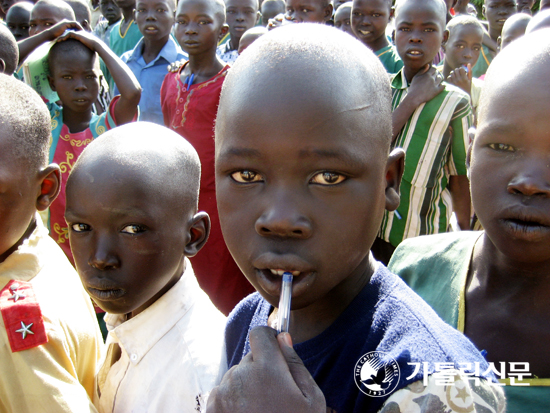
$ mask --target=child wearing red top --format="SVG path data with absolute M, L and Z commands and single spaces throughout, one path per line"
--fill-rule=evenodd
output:
M 220 227 L 216 201 L 214 171 L 214 126 L 222 85 L 229 67 L 224 65 L 216 56 L 217 38 L 227 30 L 225 23 L 225 4 L 220 0 L 181 0 L 178 6 L 176 18 L 176 40 L 189 56 L 189 60 L 176 72 L 167 74 L 161 89 L 161 103 L 165 125 L 181 135 L 191 143 L 199 154 L 202 169 L 200 186 L 199 209 L 207 212 L 211 220 L 211 230 L 209 239 L 204 248 L 191 261 L 200 285 L 220 311 L 227 315 L 240 300 L 254 291 L 235 263 L 225 244 Z

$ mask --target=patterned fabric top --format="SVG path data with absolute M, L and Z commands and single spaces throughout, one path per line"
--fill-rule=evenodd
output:
M 445 89 L 434 98 L 418 107 L 409 119 L 397 137 L 394 146 L 403 148 L 406 153 L 405 168 L 400 190 L 401 194 L 401 201 L 396 213 L 385 211 L 380 233 L 381 238 L 395 246 L 407 238 L 447 231 L 452 213 L 452 201 L 448 186 L 449 176 L 466 175 L 466 155 L 469 144 L 468 130 L 472 124 L 472 114 L 469 96 L 458 88 L 444 82 Z M 407 94 L 409 86 L 403 70 L 392 79 L 392 109 L 394 111 Z

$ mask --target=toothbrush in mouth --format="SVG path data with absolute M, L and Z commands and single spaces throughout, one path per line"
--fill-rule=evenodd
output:
M 285 272 L 283 275 L 278 312 L 278 318 L 277 329 L 278 333 L 285 332 L 289 332 L 290 315 L 291 301 L 292 287 L 293 275 L 289 272 Z

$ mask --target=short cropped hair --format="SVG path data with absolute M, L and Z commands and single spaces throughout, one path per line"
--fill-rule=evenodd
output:
M 475 27 L 483 31 L 483 27 L 479 20 L 473 16 L 469 15 L 460 15 L 455 17 L 450 20 L 446 27 L 449 32 L 452 32 L 452 29 L 457 26 L 465 26 L 470 25 Z
M 91 26 L 91 11 L 87 3 L 83 0 L 64 0 L 73 10 L 77 21 L 80 22 L 86 20 Z
M 18 63 L 19 59 L 19 51 L 17 43 L 13 35 L 5 25 L 0 24 L 0 57 L 4 62 L 4 73 L 10 75 L 14 73 L 17 68 Z
M 48 151 L 51 134 L 51 118 L 46 106 L 38 94 L 30 87 L 11 76 L 0 74 L 0 124 L 6 129 L 5 133 L 9 134 L 10 145 L 14 158 L 23 162 L 33 169 L 42 169 L 48 164 Z
M 62 0 L 40 0 L 33 6 L 46 5 L 55 8 L 62 12 L 64 18 L 71 20 L 75 20 L 75 14 L 73 10 L 69 4 Z
M 77 51 L 81 50 L 85 51 L 91 55 L 95 53 L 78 40 L 74 39 L 67 39 L 67 40 L 56 43 L 52 46 L 49 52 L 48 57 L 48 66 L 50 75 L 53 75 L 54 70 L 56 66 L 56 62 L 59 56 L 63 55 L 72 54 Z

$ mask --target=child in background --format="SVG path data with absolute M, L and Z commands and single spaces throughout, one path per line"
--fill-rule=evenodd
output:
M 535 2 L 535 0 L 517 0 L 517 11 L 518 13 L 522 13 L 530 15 L 532 15 L 532 9 Z
M 189 60 L 175 72 L 167 75 L 161 89 L 161 103 L 165 125 L 174 130 L 190 142 L 198 152 L 202 168 L 199 209 L 208 213 L 212 224 L 209 241 L 199 254 L 191 259 L 200 286 L 209 296 L 218 309 L 227 315 L 241 299 L 254 290 L 235 263 L 226 247 L 220 228 L 215 194 L 214 149 L 213 129 L 218 106 L 221 87 L 229 69 L 216 55 L 216 45 L 220 35 L 224 32 L 225 4 L 220 0 L 179 0 L 176 17 L 176 37 L 180 45 L 189 56 Z
M 137 25 L 134 20 L 134 15 L 136 3 L 136 0 L 115 0 L 116 5 L 118 6 L 122 13 L 122 20 L 115 24 L 111 31 L 109 45 L 112 51 L 119 57 L 126 52 L 133 49 L 142 37 L 142 35 Z
M 139 102 L 141 89 L 133 74 L 114 53 L 92 35 L 84 31 L 71 31 L 61 37 L 51 49 L 48 58 L 50 73 L 49 80 L 52 90 L 57 92 L 62 103 L 62 108 L 54 102 L 48 103 L 52 121 L 52 140 L 50 148 L 50 161 L 60 165 L 62 174 L 62 183 L 60 195 L 50 208 L 50 223 L 51 235 L 59 244 L 72 262 L 72 256 L 68 241 L 68 228 L 63 215 L 65 210 L 65 183 L 74 163 L 86 146 L 94 139 L 109 129 L 137 119 L 137 107 Z M 97 99 L 99 88 L 97 62 L 98 54 L 109 69 L 120 91 L 120 95 L 114 98 L 106 112 L 98 116 L 92 113 L 92 104 Z
M 550 10 L 544 10 L 539 12 L 532 18 L 527 27 L 525 33 L 529 33 L 533 31 L 538 30 L 542 28 L 550 27 Z
M 268 30 L 262 26 L 258 26 L 250 29 L 245 32 L 241 38 L 239 42 L 239 55 L 249 46 L 256 40 L 260 37 L 267 33 Z
M 134 49 L 122 55 L 121 60 L 127 64 L 142 86 L 140 105 L 140 120 L 153 122 L 160 125 L 164 125 L 160 96 L 162 83 L 168 72 L 167 68 L 169 64 L 183 59 L 187 57 L 173 38 L 170 33 L 174 24 L 176 0 L 137 0 L 135 18 L 139 29 L 143 36 Z M 115 96 L 118 91 L 115 87 Z
M 75 14 L 75 19 L 80 25 L 83 29 L 89 32 L 93 31 L 92 30 L 91 23 L 91 12 L 87 2 L 84 0 L 63 0 L 70 5 L 73 10 Z
M 99 4 L 100 9 L 104 19 L 100 20 L 94 29 L 93 33 L 105 43 L 108 45 L 110 44 L 110 33 L 117 22 L 121 21 L 122 14 L 121 10 L 116 4 L 114 0 L 101 0 Z
M 470 156 L 470 175 L 473 206 L 485 232 L 457 232 L 407 240 L 400 245 L 392 258 L 390 269 L 400 275 L 447 322 L 469 337 L 481 349 L 486 350 L 486 359 L 494 364 L 502 382 L 506 383 L 507 409 L 509 413 L 547 413 L 550 402 L 550 352 L 548 346 L 540 344 L 549 341 L 550 303 L 547 298 L 550 293 L 550 230 L 550 177 L 548 165 L 550 154 L 550 117 L 550 29 L 522 37 L 501 51 L 489 68 L 481 97 L 478 125 Z M 517 370 L 524 370 L 526 375 L 518 377 Z
M 285 18 L 294 22 L 299 22 L 297 23 L 305 22 L 326 24 L 331 20 L 333 12 L 333 6 L 331 2 L 327 0 L 286 0 L 286 13 Z
M 96 412 L 91 400 L 94 392 L 94 378 L 100 356 L 102 342 L 92 306 L 73 268 L 61 250 L 49 236 L 36 211 L 46 210 L 59 192 L 61 178 L 58 165 L 48 164 L 48 147 L 51 134 L 49 114 L 42 100 L 31 88 L 10 76 L 0 74 L 0 185 L 2 193 L 0 197 L 0 307 L 2 314 L 0 321 L 0 367 L 0 410 L 7 412 Z
M 461 229 L 470 229 L 470 205 L 469 186 L 465 167 L 466 154 L 469 143 L 468 130 L 472 124 L 472 115 L 469 95 L 458 88 L 443 82 L 443 77 L 431 64 L 443 41 L 447 40 L 448 33 L 445 28 L 446 5 L 442 0 L 404 0 L 397 3 L 395 23 L 396 29 L 395 38 L 397 50 L 404 64 L 403 69 L 392 79 L 392 98 L 393 146 L 403 148 L 406 153 L 405 169 L 401 186 L 401 203 L 396 212 L 387 212 L 383 218 L 380 234 L 373 247 L 373 255 L 386 264 L 397 245 L 406 238 L 448 231 L 453 210 Z
M 358 39 L 376 54 L 379 58 L 389 74 L 393 75 L 401 70 L 403 63 L 396 50 L 389 41 L 386 34 L 386 29 L 394 13 L 391 0 L 353 0 L 351 23 L 353 31 Z
M 214 306 L 198 284 L 188 259 L 200 250 L 208 238 L 209 225 L 208 214 L 197 209 L 200 174 L 200 160 L 190 144 L 175 133 L 155 124 L 139 122 L 117 128 L 105 134 L 86 148 L 76 163 L 67 183 L 67 204 L 66 217 L 78 272 L 88 293 L 107 313 L 105 318 L 109 331 L 107 342 L 108 351 L 97 376 L 98 392 L 94 401 L 101 413 L 124 411 L 141 412 L 201 412 L 206 394 L 218 383 L 226 369 L 226 360 L 223 347 L 223 332 L 225 318 Z
M 517 12 L 517 5 L 516 0 L 486 0 L 482 8 L 482 12 L 487 21 L 488 27 L 488 38 L 483 44 L 480 57 L 472 72 L 473 76 L 478 78 L 485 74 L 492 60 L 496 54 L 496 42 L 501 34 L 504 23 L 508 18 Z M 491 43 L 491 48 L 490 46 L 486 43 Z
M 13 5 L 8 12 L 6 16 L 6 22 L 7 26 L 14 36 L 17 41 L 25 39 L 30 36 L 29 35 L 30 15 L 33 7 L 33 3 L 27 1 L 23 1 Z
M 475 118 L 482 86 L 484 82 L 479 79 L 472 77 L 472 67 L 474 67 L 479 57 L 482 45 L 484 31 L 482 25 L 475 17 L 467 15 L 463 15 L 453 18 L 447 25 L 447 29 L 449 33 L 447 41 L 442 45 L 445 52 L 445 58 L 442 66 L 439 66 L 446 81 L 460 88 L 470 95 L 472 110 Z
M 261 17 L 258 0 L 225 0 L 226 10 L 226 23 L 229 28 L 229 36 L 228 40 L 217 48 L 217 54 L 224 63 L 231 64 L 235 61 L 238 56 L 239 43 L 242 36 L 245 32 L 255 26 Z
M 502 29 L 501 36 L 498 37 L 497 43 L 500 51 L 514 40 L 524 35 L 527 27 L 529 23 L 532 19 L 531 15 L 524 13 L 517 13 L 506 20 L 506 21 Z
M 39 0 L 34 6 L 31 13 L 29 35 L 33 36 L 40 33 L 63 20 L 75 21 L 75 15 L 73 10 L 64 0 Z M 20 56 L 20 60 L 23 60 Z
M 482 370 L 489 367 L 470 342 L 442 321 L 417 295 L 381 264 L 374 261 L 369 250 L 379 228 L 384 209 L 394 209 L 399 203 L 399 182 L 403 166 L 403 150 L 390 151 L 391 133 L 391 97 L 387 74 L 377 58 L 359 42 L 336 29 L 315 25 L 295 25 L 276 29 L 255 42 L 232 67 L 223 88 L 216 125 L 216 179 L 219 212 L 225 239 L 239 266 L 258 292 L 243 300 L 230 316 L 226 329 L 226 345 L 231 369 L 218 389 L 210 394 L 207 412 L 344 412 L 348 413 L 434 411 L 433 405 L 446 412 L 499 411 L 494 392 L 502 392 L 482 378 L 477 387 L 472 380 L 454 378 L 457 388 L 435 385 L 435 376 L 426 377 L 427 387 L 409 363 L 426 362 L 430 376 L 436 362 L 479 362 Z M 282 274 L 288 270 L 293 276 L 289 332 L 280 335 L 285 353 L 293 352 L 289 365 L 277 346 L 264 346 L 258 336 L 275 340 L 275 332 L 265 326 L 276 327 Z M 303 408 L 312 392 L 298 389 L 312 376 L 324 394 L 324 401 L 316 410 Z M 453 407 L 446 394 L 455 394 L 460 387 L 468 398 L 451 397 L 460 407 Z M 357 364 L 373 351 L 381 357 L 372 363 Z M 400 370 L 400 379 L 389 373 L 391 358 Z M 307 369 L 299 378 L 292 378 L 302 359 Z M 281 365 L 286 377 L 270 373 L 275 365 Z M 388 389 L 368 395 L 369 389 Z M 354 371 L 363 370 L 355 380 Z
M 343 31 L 349 34 L 354 37 L 356 36 L 352 29 L 351 24 L 352 1 L 347 2 L 342 4 L 336 10 L 334 14 L 334 27 Z
M 280 14 L 285 14 L 285 2 L 282 0 L 264 0 L 261 5 L 261 16 L 262 26 L 266 27 L 270 19 L 272 19 L 276 16 Z

